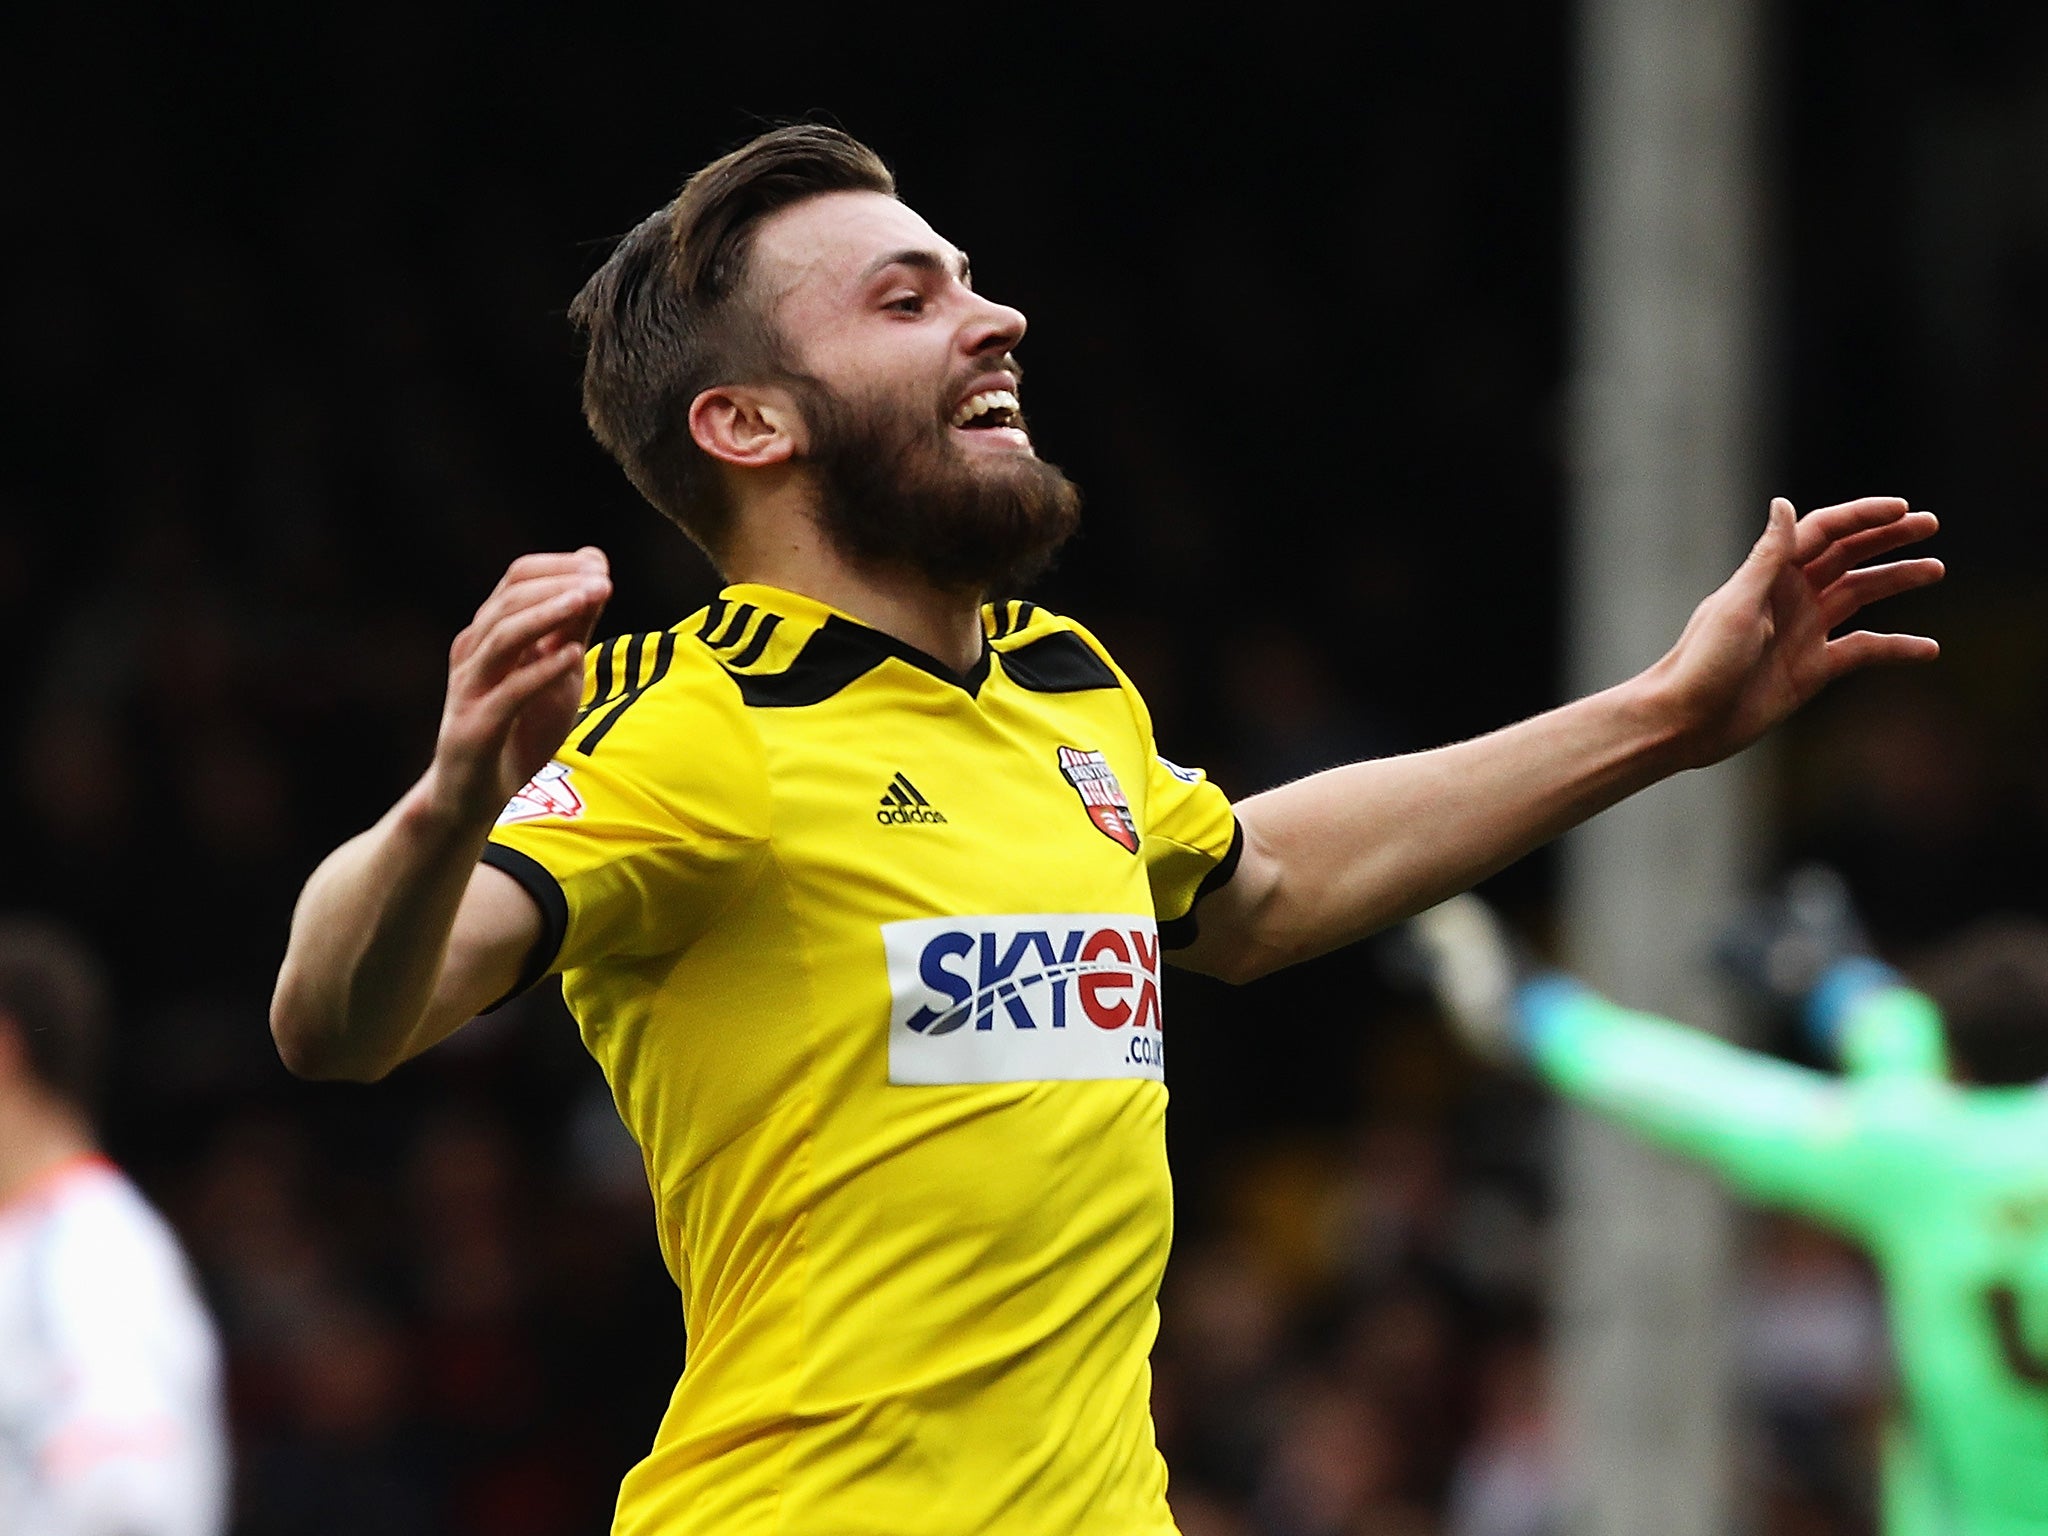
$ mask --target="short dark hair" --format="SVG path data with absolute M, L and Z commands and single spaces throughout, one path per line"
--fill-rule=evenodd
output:
M 1960 1074 L 1988 1085 L 2022 1084 L 2048 1077 L 2048 922 L 2016 915 L 1999 915 L 1976 922 L 1919 959 L 1910 969 L 1917 983 L 1934 1001 L 1943 1014 L 1952 1059 Z
M 97 960 L 76 936 L 56 923 L 25 915 L 0 915 L 0 1028 L 10 1023 L 20 1035 L 31 1070 L 45 1087 L 81 1108 L 90 1109 L 96 1101 L 107 1026 L 107 985 Z
M 713 461 L 693 442 L 688 408 L 701 392 L 721 384 L 766 382 L 786 373 L 784 343 L 749 282 L 753 237 L 762 220 L 788 206 L 830 192 L 863 190 L 895 195 L 894 177 L 875 152 L 838 128 L 794 123 L 764 133 L 693 174 L 673 201 L 647 218 L 622 240 L 574 299 L 568 315 L 588 339 L 581 394 L 589 428 L 644 496 L 717 560 L 733 514 Z

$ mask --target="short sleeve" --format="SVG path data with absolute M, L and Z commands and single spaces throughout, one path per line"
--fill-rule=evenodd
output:
M 1064 620 L 1109 667 L 1123 693 L 1146 758 L 1147 777 L 1142 807 L 1137 816 L 1141 853 L 1149 880 L 1162 948 L 1173 951 L 1191 946 L 1198 936 L 1196 909 L 1203 898 L 1227 882 L 1235 872 L 1242 849 L 1242 834 L 1227 796 L 1200 769 L 1184 767 L 1158 753 L 1150 712 L 1134 683 L 1089 630 Z
M 646 683 L 623 692 L 594 669 L 580 719 L 557 755 L 507 804 L 481 858 L 525 886 L 543 915 L 543 930 L 513 995 L 552 972 L 578 969 L 607 957 L 646 957 L 681 951 L 702 932 L 747 877 L 766 840 L 766 763 L 734 688 L 707 659 L 676 657 L 655 678 L 613 653 L 612 665 Z M 611 642 L 592 655 L 596 670 L 620 642 Z
M 1180 949 L 1192 944 L 1197 936 L 1196 908 L 1202 898 L 1228 881 L 1235 871 L 1243 839 L 1228 798 L 1201 770 L 1183 767 L 1153 752 L 1150 762 L 1141 848 L 1154 898 L 1163 948 Z

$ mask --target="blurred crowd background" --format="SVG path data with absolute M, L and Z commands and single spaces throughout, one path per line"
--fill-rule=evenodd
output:
M 606 630 L 664 626 L 714 591 L 712 574 L 584 437 L 565 304 L 608 245 L 693 168 L 772 118 L 826 112 L 893 160 L 908 199 L 973 254 L 980 287 L 1029 313 L 1027 402 L 1040 443 L 1089 493 L 1089 529 L 1037 596 L 1086 618 L 1149 692 L 1164 748 L 1242 794 L 1330 763 L 1464 736 L 1557 701 L 1569 384 L 1572 14 L 1558 4 L 1378 4 L 1324 36 L 1308 12 L 1087 8 L 1061 15 L 455 5 L 316 1 L 303 7 L 79 6 L 11 16 L 1 140 L 18 275 L 0 291 L 7 449 L 0 487 L 0 776 L 11 811 L 0 903 L 68 919 L 107 957 L 123 1008 L 106 1139 L 185 1236 L 231 1347 L 241 1536 L 560 1536 L 603 1529 L 618 1474 L 647 1444 L 686 1347 L 634 1152 L 556 999 L 529 997 L 372 1089 L 298 1084 L 278 1067 L 263 1019 L 295 892 L 321 853 L 377 816 L 427 761 L 449 639 L 515 553 L 594 542 L 611 552 L 620 591 Z M 2017 5 L 1804 0 L 1767 7 L 1767 445 L 1753 500 L 1901 493 L 1944 515 L 1948 585 L 1883 617 L 1944 639 L 1939 668 L 1838 689 L 1772 744 L 1773 857 L 1836 860 L 1898 959 L 1986 910 L 2048 910 L 2048 550 L 2048 11 Z M 1362 951 L 1236 993 L 1191 977 L 1170 984 L 1180 1239 L 1164 1298 L 1155 1408 L 1188 1536 L 1537 1536 L 1556 1528 L 1544 1309 L 1553 1111 L 1527 1086 L 1471 1067 Z M 1786 1536 L 1869 1531 L 1871 1427 L 1890 1389 L 1881 1315 L 1862 1262 L 1809 1229 L 1757 1220 L 1741 1300 L 1753 1528 Z M 1539 856 L 1491 887 L 1539 935 L 1551 878 Z

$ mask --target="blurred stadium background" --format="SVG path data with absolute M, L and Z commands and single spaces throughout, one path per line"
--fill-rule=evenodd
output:
M 113 965 L 124 1013 L 107 1140 L 186 1236 L 231 1344 L 242 1536 L 554 1536 L 602 1529 L 618 1474 L 646 1445 L 685 1346 L 632 1150 L 556 1001 L 523 1001 L 372 1091 L 295 1083 L 278 1066 L 262 1020 L 294 893 L 321 852 L 374 817 L 426 762 L 449 638 L 514 553 L 598 542 L 621 577 L 608 628 L 657 627 L 701 604 L 714 580 L 583 435 L 565 303 L 609 241 L 702 161 L 771 118 L 825 111 L 893 159 L 909 199 L 974 254 L 979 285 L 1031 315 L 1029 402 L 1040 441 L 1090 492 L 1091 524 L 1041 595 L 1089 620 L 1148 690 L 1164 747 L 1241 794 L 1346 758 L 1437 743 L 1546 706 L 1564 689 L 1577 17 L 1561 4 L 1381 5 L 1355 12 L 1340 43 L 1305 11 L 998 13 L 369 4 L 80 6 L 12 16 L 4 153 L 19 274 L 0 294 L 9 444 L 0 495 L 0 604 L 11 640 L 0 729 L 11 818 L 0 902 L 72 920 Z M 1855 681 L 1810 708 L 1761 759 L 1760 863 L 1821 854 L 1845 869 L 1894 957 L 1994 908 L 2048 909 L 2048 564 L 2048 11 L 2022 5 L 1790 0 L 1757 13 L 1755 462 L 1739 510 L 1895 490 L 1944 515 L 1948 585 L 1882 618 L 1944 639 L 1938 671 Z M 1156 1410 L 1188 1536 L 1534 1536 L 1562 1528 L 1553 1416 L 1556 1125 L 1537 1095 L 1469 1066 L 1361 952 L 1241 992 L 1178 976 L 1171 987 L 1180 1240 L 1165 1298 Z M 1888 1387 L 1883 1327 L 1862 1261 L 1808 1229 L 1751 1220 L 1727 1306 L 1738 1374 L 1738 1523 L 1770 1536 L 1870 1531 L 1872 1428 Z M 1556 861 L 1538 856 L 1491 887 L 1527 922 L 1553 923 Z

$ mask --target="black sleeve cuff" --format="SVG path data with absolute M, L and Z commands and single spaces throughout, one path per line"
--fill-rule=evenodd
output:
M 558 882 L 545 867 L 525 853 L 493 841 L 486 844 L 479 861 L 509 875 L 523 887 L 534 902 L 541 918 L 541 930 L 526 958 L 514 987 L 482 1012 L 492 1012 L 529 990 L 547 974 L 560 950 L 568 924 L 568 902 Z
M 1202 900 L 1231 880 L 1237 868 L 1243 851 L 1243 835 L 1241 825 L 1233 822 L 1233 834 L 1227 853 L 1204 877 L 1198 886 L 1186 912 L 1180 916 L 1160 923 L 1158 929 L 1162 949 L 1170 951 L 1184 949 L 1193 944 L 1198 936 L 1197 910 Z

